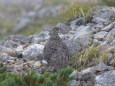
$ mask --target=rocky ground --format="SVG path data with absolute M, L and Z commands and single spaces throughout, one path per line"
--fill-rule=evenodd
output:
M 70 21 L 68 25 L 60 23 L 56 26 L 60 28 L 60 32 L 59 35 L 67 45 L 71 54 L 72 58 L 76 56 L 76 53 L 80 52 L 86 48 L 90 46 L 95 46 L 99 45 L 101 48 L 101 53 L 107 54 L 106 53 L 108 52 L 107 64 L 105 65 L 102 60 L 103 59 L 99 60 L 99 65 L 85 69 L 84 69 L 79 72 L 76 70 L 71 74 L 76 76 L 76 80 L 71 81 L 71 86 L 115 86 L 115 38 L 115 9 L 114 7 L 100 6 L 96 6 L 98 7 L 94 7 L 93 14 L 92 18 L 90 23 L 86 21 L 84 17 L 81 17 L 74 20 Z M 8 67 L 8 71 L 13 73 L 24 74 L 25 74 L 27 70 L 31 70 L 31 69 L 35 70 L 39 73 L 43 73 L 44 70 L 48 70 L 53 71 L 53 68 L 49 68 L 47 67 L 48 63 L 47 61 L 43 59 L 43 50 L 45 45 L 50 37 L 49 34 L 51 28 L 47 28 L 49 29 L 43 31 L 38 34 L 32 35 L 26 37 L 21 35 L 14 35 L 10 36 L 6 39 L 0 41 L 0 61 Z M 31 22 L 25 18 L 24 22 L 21 19 L 19 24 L 18 26 L 17 24 L 18 29 L 13 29 L 15 31 L 19 30 L 20 26 L 23 22 L 24 25 L 25 19 L 28 24 Z M 36 15 L 36 13 L 32 12 L 27 16 L 30 16 L 28 17 L 34 19 L 33 15 Z M 59 10 L 60 8 L 61 7 L 57 7 L 55 11 L 50 11 L 52 14 Z M 45 15 L 49 15 L 50 13 L 46 14 Z M 42 9 L 43 15 L 44 11 Z M 22 25 L 22 27 L 26 26 Z M 41 16 L 43 16 L 42 13 Z

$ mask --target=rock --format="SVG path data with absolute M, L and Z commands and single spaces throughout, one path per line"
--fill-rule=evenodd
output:
M 29 37 L 25 37 L 21 35 L 13 35 L 7 38 L 7 39 L 2 42 L 2 45 L 6 47 L 12 48 L 16 48 L 22 45 L 23 44 L 31 43 L 31 39 L 33 38 Z
M 76 38 L 80 38 L 81 37 L 82 38 L 87 36 L 87 37 L 92 35 L 93 33 L 92 28 L 91 30 L 90 26 L 80 26 L 80 27 L 76 29 L 75 38 L 76 40 Z
M 108 63 L 109 65 L 115 67 L 115 58 L 111 59 Z
M 15 51 L 18 58 L 22 58 L 23 46 L 20 46 L 16 48 Z
M 8 54 L 6 53 L 0 53 L 0 60 L 4 60 L 3 59 L 8 57 Z
M 79 45 L 83 48 L 87 48 L 86 47 L 91 44 L 92 39 L 93 38 L 89 37 L 85 36 L 87 37 L 79 38 L 75 39 L 81 44 Z
M 81 50 L 81 47 L 79 42 L 75 40 L 70 40 L 66 41 L 66 44 L 69 50 L 70 54 L 72 57 L 75 56 L 78 51 Z
M 63 40 L 65 41 L 70 40 L 74 37 L 73 34 L 67 33 L 69 34 L 63 34 L 59 33 L 59 37 Z
M 73 29 L 71 27 L 61 23 L 59 23 L 58 22 L 57 27 L 59 27 L 59 33 L 66 34 Z
M 111 71 L 106 72 L 100 75 L 96 76 L 95 81 L 95 86 L 115 86 L 115 70 L 111 70 Z
M 105 31 L 109 31 L 115 26 L 115 22 L 112 23 L 100 30 Z
M 36 44 L 34 44 L 28 47 L 23 51 L 22 55 L 25 60 L 39 60 L 43 58 L 43 53 L 44 45 Z
M 71 80 L 73 81 L 70 81 L 70 86 L 80 86 L 76 84 L 79 83 L 75 80 Z
M 114 40 L 115 38 L 115 28 L 112 28 L 112 29 L 107 35 L 105 39 L 106 40 L 107 40 L 109 44 L 113 44 L 114 46 L 115 42 Z
M 41 61 L 37 61 L 32 65 L 36 68 L 40 68 L 41 66 Z
M 0 52 L 5 53 L 6 53 L 11 56 L 16 56 L 16 54 L 14 50 L 10 48 L 7 48 L 3 46 L 0 46 Z
M 96 24 L 98 25 L 94 25 L 93 27 L 95 31 L 95 33 L 100 32 L 98 31 L 102 31 L 100 30 L 104 28 L 104 25 L 102 24 Z
M 49 63 L 45 60 L 42 60 L 41 64 L 43 65 L 41 66 L 47 66 L 48 64 Z
M 94 38 L 97 39 L 103 39 L 108 33 L 109 32 L 102 31 L 100 32 L 99 32 L 95 34 L 94 33 Z
M 81 71 L 80 73 L 82 74 L 93 73 L 94 74 L 103 73 L 107 71 L 109 71 L 115 69 L 111 66 L 109 66 L 105 65 L 101 60 L 99 64 L 100 65 L 94 66 L 96 67 L 91 67 Z
M 103 6 L 98 6 L 94 7 L 93 15 L 94 13 L 93 17 L 92 22 L 99 24 L 100 23 L 104 23 L 108 24 L 112 21 L 114 21 L 115 17 L 115 11 L 114 10 L 115 8 L 111 7 Z
M 97 24 L 100 23 L 108 23 L 106 24 L 110 23 L 106 20 L 102 18 L 96 17 L 97 18 L 93 18 L 92 21 L 93 22 Z
M 70 74 L 70 77 L 79 75 L 79 72 L 76 70 L 74 71 Z
M 13 62 L 17 59 L 14 57 L 7 56 L 9 57 L 4 57 L 2 60 L 2 61 L 7 62 Z
M 69 22 L 72 28 L 74 26 L 75 28 L 76 25 L 80 26 L 81 25 L 85 25 L 86 23 L 86 19 L 83 17 L 79 18 L 78 18 L 74 20 L 73 20 L 70 22 Z
M 32 38 L 32 43 L 39 43 L 48 41 L 49 37 L 50 39 L 49 32 L 50 31 L 43 31 L 39 33 L 39 34 L 31 36 Z

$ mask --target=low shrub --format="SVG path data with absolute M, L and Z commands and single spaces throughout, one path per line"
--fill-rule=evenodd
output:
M 0 74 L 0 86 L 69 86 L 70 84 L 69 85 L 70 80 L 74 79 L 74 76 L 70 76 L 72 77 L 68 76 L 72 73 L 73 69 L 70 67 L 65 68 L 67 69 L 62 69 L 61 71 L 57 73 L 53 73 L 47 72 L 41 75 L 36 73 L 37 72 L 33 71 L 28 72 L 28 73 L 27 75 L 19 76 L 15 74 L 7 73 Z

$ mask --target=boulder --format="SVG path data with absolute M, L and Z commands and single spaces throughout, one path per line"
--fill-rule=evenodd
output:
M 73 29 L 71 27 L 61 23 L 59 23 L 58 22 L 57 27 L 59 27 L 59 33 L 66 34 Z
M 111 70 L 111 71 L 106 72 L 100 75 L 96 76 L 95 81 L 95 86 L 115 86 L 115 70 Z
M 81 26 L 77 28 L 75 34 L 75 38 L 82 38 L 88 36 L 86 37 L 91 36 L 92 36 L 93 32 L 93 31 L 90 26 Z
M 99 32 L 95 34 L 94 33 L 94 38 L 97 39 L 103 39 L 108 33 L 109 32 L 102 31 L 100 32 Z
M 24 52 L 23 50 L 22 55 L 23 59 L 28 60 L 41 60 L 43 57 L 43 53 L 44 45 L 36 44 L 34 44 L 24 49 Z

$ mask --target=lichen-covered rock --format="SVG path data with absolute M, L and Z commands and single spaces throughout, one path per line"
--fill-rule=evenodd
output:
M 109 32 L 102 31 L 100 32 L 99 32 L 95 34 L 94 33 L 94 38 L 99 39 L 103 39 L 108 33 Z
M 71 27 L 61 23 L 59 23 L 58 22 L 57 27 L 59 27 L 59 33 L 66 34 L 73 29 Z
M 90 26 L 81 26 L 76 29 L 75 38 L 81 38 L 85 37 L 92 36 L 93 32 L 93 31 Z
M 25 48 L 22 54 L 23 59 L 28 60 L 38 60 L 43 59 L 43 53 L 44 45 L 36 44 L 34 44 L 30 46 L 26 48 Z
M 96 76 L 95 81 L 95 86 L 115 86 L 115 70 L 111 70 L 111 71 L 106 72 L 100 75 Z

